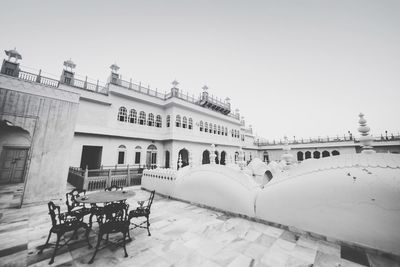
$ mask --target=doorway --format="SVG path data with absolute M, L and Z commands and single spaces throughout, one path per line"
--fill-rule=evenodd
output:
M 81 161 L 80 168 L 82 169 L 86 169 L 86 166 L 89 170 L 96 169 L 100 169 L 101 165 L 102 153 L 102 146 L 83 146 L 82 151 Z
M 5 184 L 20 183 L 24 182 L 25 167 L 27 159 L 28 153 L 28 148 L 4 147 L 3 148 L 0 158 L 0 184 Z
M 189 160 L 188 156 L 189 154 L 187 149 L 181 149 L 178 154 L 178 170 L 179 168 L 179 157 L 181 157 L 182 165 L 182 167 L 184 167 L 188 165 L 189 165 Z

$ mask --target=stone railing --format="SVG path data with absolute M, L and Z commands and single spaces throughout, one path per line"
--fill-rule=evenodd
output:
M 156 190 L 156 192 L 166 195 L 171 195 L 173 191 L 175 182 L 177 175 L 177 171 L 172 169 L 156 168 L 158 169 L 146 170 L 143 171 L 142 182 L 142 187 L 147 189 Z

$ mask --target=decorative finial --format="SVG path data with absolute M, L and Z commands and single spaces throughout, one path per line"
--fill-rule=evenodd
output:
M 175 88 L 179 85 L 179 83 L 175 78 L 174 81 L 170 84 L 172 84 L 174 89 Z
M 70 71 L 72 71 L 76 66 L 76 64 L 72 61 L 71 57 L 69 60 L 64 61 L 63 65 L 67 68 L 66 69 L 67 71 L 69 67 Z
M 116 66 L 116 63 L 115 63 L 111 65 L 110 68 L 111 69 L 113 73 L 117 73 L 120 68 L 117 64 Z
M 18 59 L 22 59 L 22 57 L 20 53 L 16 50 L 16 48 L 8 50 L 5 50 L 5 54 L 9 57 L 8 60 L 12 59 L 10 58 L 15 58 L 15 62 L 17 62 Z
M 291 164 L 293 159 L 293 155 L 290 152 L 291 148 L 289 146 L 289 141 L 287 136 L 285 134 L 284 139 L 284 143 L 283 150 L 284 152 L 282 156 L 281 155 L 281 159 L 285 161 L 286 162 L 286 166 L 285 169 L 288 169 Z
M 216 159 L 215 150 L 215 145 L 213 144 L 211 144 L 211 147 L 209 156 L 210 160 L 210 164 L 215 164 L 215 157 Z
M 207 92 L 208 88 L 209 89 L 207 85 L 204 85 L 202 88 L 204 92 Z
M 372 135 L 369 134 L 370 130 L 370 127 L 367 126 L 367 122 L 365 118 L 363 113 L 360 113 L 359 116 L 359 122 L 360 126 L 358 127 L 358 131 L 359 131 L 361 135 L 360 138 L 360 142 L 362 146 L 362 153 L 370 154 L 375 153 L 372 146 L 373 140 L 374 140 Z

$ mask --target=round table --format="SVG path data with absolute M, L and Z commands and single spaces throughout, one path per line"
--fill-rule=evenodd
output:
M 100 203 L 115 202 L 125 200 L 135 195 L 135 192 L 131 191 L 100 191 L 76 198 L 76 201 L 80 203 Z

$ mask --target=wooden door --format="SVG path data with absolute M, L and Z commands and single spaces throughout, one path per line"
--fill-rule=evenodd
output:
M 0 157 L 0 183 L 2 184 L 15 183 L 19 183 L 24 181 L 24 175 L 26 160 L 27 160 L 28 150 L 27 148 L 12 148 L 4 147 Z

